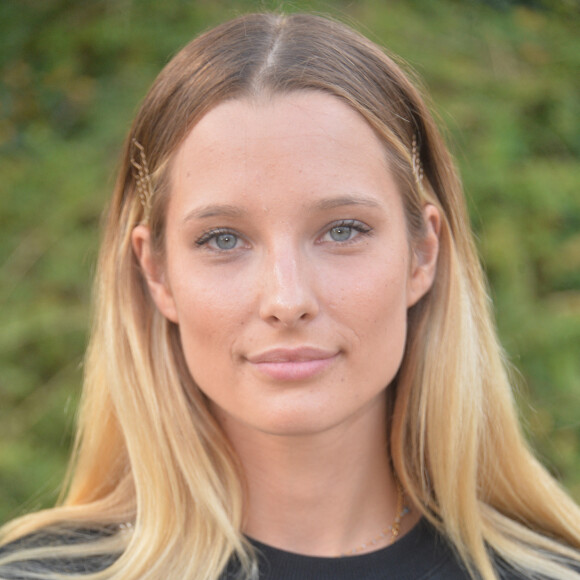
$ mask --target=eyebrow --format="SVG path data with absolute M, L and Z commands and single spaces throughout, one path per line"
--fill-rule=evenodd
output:
M 183 224 L 193 220 L 201 220 L 216 217 L 227 217 L 236 218 L 243 215 L 247 212 L 238 206 L 227 204 L 210 204 L 193 210 L 187 213 L 183 220 Z M 372 208 L 379 208 L 380 204 L 376 200 L 358 195 L 345 195 L 321 200 L 315 203 L 313 207 L 314 211 L 323 211 L 345 206 L 364 206 Z
M 345 195 L 343 196 L 330 198 L 321 200 L 315 204 L 314 209 L 319 210 L 327 210 L 345 206 L 364 206 L 374 208 L 379 208 L 380 204 L 374 199 L 358 195 Z
M 245 213 L 242 209 L 235 205 L 223 204 L 210 204 L 193 210 L 187 213 L 183 220 L 184 223 L 195 219 L 205 219 L 213 217 L 239 217 Z

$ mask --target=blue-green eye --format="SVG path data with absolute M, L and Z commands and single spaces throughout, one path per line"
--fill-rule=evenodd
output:
M 224 233 L 222 234 L 216 235 L 213 239 L 215 246 L 221 250 L 228 250 L 232 249 L 236 246 L 238 239 L 234 234 L 230 233 Z
M 336 226 L 332 228 L 329 232 L 330 237 L 337 242 L 343 242 L 348 240 L 352 235 L 353 231 L 353 227 L 347 226 L 342 225 L 340 226 Z
M 234 250 L 237 247 L 240 240 L 239 236 L 231 231 L 223 229 L 218 229 L 216 230 L 212 230 L 205 233 L 195 242 L 197 246 L 207 246 L 213 250 L 222 251 Z
M 369 235 L 373 229 L 362 222 L 352 219 L 347 220 L 342 220 L 331 225 L 324 235 L 321 241 L 343 243 L 353 241 L 360 235 Z

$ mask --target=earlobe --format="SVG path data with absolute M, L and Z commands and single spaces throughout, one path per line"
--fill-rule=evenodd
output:
M 173 322 L 178 323 L 177 313 L 171 290 L 166 280 L 164 270 L 158 259 L 154 254 L 152 247 L 149 228 L 145 225 L 138 225 L 133 230 L 131 239 L 133 250 L 141 267 L 144 276 L 147 282 L 151 296 L 160 312 L 168 319 Z
M 427 204 L 424 208 L 423 213 L 425 225 L 425 234 L 422 239 L 418 241 L 413 250 L 412 263 L 408 286 L 407 307 L 411 307 L 421 299 L 429 290 L 433 284 L 435 278 L 437 266 L 437 261 L 439 250 L 439 241 L 441 218 L 439 210 L 433 204 Z

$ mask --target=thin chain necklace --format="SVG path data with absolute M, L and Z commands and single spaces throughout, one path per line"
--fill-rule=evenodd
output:
M 386 546 L 390 545 L 398 538 L 400 531 L 400 526 L 401 520 L 411 511 L 408 507 L 403 505 L 404 497 L 401 486 L 397 483 L 397 503 L 396 514 L 393 523 L 381 531 L 379 535 L 353 549 L 341 553 L 341 557 L 349 556 L 358 554 L 364 551 L 368 548 L 373 547 L 377 545 L 386 539 L 387 541 Z M 119 530 L 123 532 L 128 532 L 132 530 L 133 526 L 132 522 L 126 522 L 119 525 Z
M 341 553 L 341 556 L 349 556 L 358 554 L 381 543 L 385 540 L 387 540 L 386 545 L 390 545 L 398 538 L 400 531 L 400 524 L 403 517 L 409 513 L 410 509 L 403 504 L 404 500 L 403 492 L 401 486 L 397 483 L 397 503 L 396 514 L 393 523 L 381 531 L 379 535 L 353 549 Z

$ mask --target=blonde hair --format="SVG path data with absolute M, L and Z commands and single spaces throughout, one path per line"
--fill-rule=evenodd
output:
M 101 526 L 108 532 L 99 540 L 49 549 L 51 554 L 117 553 L 121 555 L 108 569 L 83 578 L 101 579 L 188 578 L 215 580 L 234 556 L 243 576 L 252 576 L 254 559 L 241 531 L 244 504 L 241 470 L 226 438 L 207 409 L 204 397 L 192 380 L 183 357 L 177 328 L 154 308 L 131 245 L 131 232 L 145 217 L 131 163 L 135 138 L 146 151 L 154 191 L 148 220 L 156 249 L 162 253 L 171 157 L 198 120 L 218 103 L 231 99 L 308 90 L 332 94 L 360 113 L 382 138 L 403 196 L 411 241 L 422 235 L 424 203 L 436 204 L 443 218 L 437 276 L 433 288 L 409 313 L 408 343 L 401 369 L 389 390 L 391 421 L 390 454 L 396 473 L 410 498 L 451 543 L 473 578 L 496 579 L 495 558 L 517 569 L 561 579 L 579 577 L 561 564 L 565 558 L 580 561 L 580 510 L 530 453 L 519 429 L 505 363 L 494 330 L 485 282 L 473 242 L 459 180 L 447 149 L 420 94 L 399 66 L 375 44 L 340 23 L 312 15 L 253 14 L 227 22 L 193 40 L 161 72 L 141 107 L 126 142 L 121 169 L 109 211 L 98 268 L 95 310 L 77 438 L 66 497 L 57 508 L 25 516 L 3 528 L 4 542 L 44 529 L 54 533 Z M 0 559 L 8 571 L 11 560 L 48 555 L 48 549 L 37 548 Z M 412 142 L 417 139 L 424 176 L 420 185 L 413 170 Z M 116 527 L 125 522 L 133 522 L 130 532 Z

